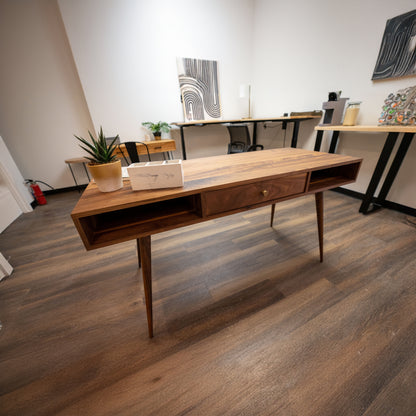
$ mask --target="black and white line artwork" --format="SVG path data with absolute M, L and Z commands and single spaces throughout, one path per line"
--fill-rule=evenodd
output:
M 373 74 L 372 80 L 386 79 L 412 75 L 416 74 L 416 9 L 407 13 L 395 17 L 391 19 L 387 20 L 384 34 L 378 57 Z
M 177 64 L 180 89 L 185 121 L 217 119 L 221 119 L 221 111 L 218 88 L 218 66 L 217 61 L 187 58 L 177 58 Z

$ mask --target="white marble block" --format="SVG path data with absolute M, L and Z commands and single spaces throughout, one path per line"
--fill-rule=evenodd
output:
M 126 167 L 130 178 L 131 186 L 133 190 L 143 190 L 164 188 L 177 187 L 183 186 L 184 181 L 182 165 L 182 160 L 179 159 L 175 160 L 160 161 L 148 162 L 134 163 Z

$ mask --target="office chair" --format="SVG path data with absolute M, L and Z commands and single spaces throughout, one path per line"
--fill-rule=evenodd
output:
M 264 149 L 263 145 L 258 144 L 254 145 L 251 144 L 250 136 L 247 124 L 231 124 L 226 126 L 228 130 L 230 137 L 230 142 L 228 145 L 228 154 L 240 153 L 245 152 L 256 151 L 258 148 L 262 150 Z
M 124 159 L 127 165 L 131 163 L 136 163 L 140 162 L 139 153 L 138 155 L 137 148 L 137 144 L 141 144 L 145 146 L 147 153 L 149 162 L 151 159 L 148 147 L 146 143 L 138 141 L 130 141 L 132 142 L 127 142 L 121 143 L 118 145 L 118 149 L 123 156 Z M 130 162 L 128 160 L 121 146 L 122 145 L 124 145 L 128 155 Z

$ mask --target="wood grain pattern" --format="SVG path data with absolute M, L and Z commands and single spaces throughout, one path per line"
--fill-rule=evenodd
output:
M 136 241 L 131 241 L 87 253 L 70 219 L 70 212 L 79 197 L 77 192 L 47 196 L 48 204 L 20 217 L 0 235 L 0 250 L 14 267 L 14 274 L 0 283 L 0 414 L 9 416 L 84 415 L 149 415 L 174 416 L 178 415 L 369 416 L 414 416 L 416 391 L 416 258 L 416 227 L 402 214 L 384 209 L 366 217 L 357 213 L 360 201 L 332 192 L 325 193 L 325 263 L 319 263 L 314 197 L 310 195 L 276 205 L 274 228 L 269 227 L 270 209 L 265 207 L 152 236 L 153 299 L 158 337 L 148 340 L 143 285 L 137 270 Z
M 133 192 L 128 185 L 110 195 L 100 192 L 93 183 L 88 186 L 73 210 L 71 215 L 85 246 L 89 250 L 189 225 L 284 200 L 301 196 L 302 194 L 318 192 L 355 181 L 362 159 L 347 156 L 322 153 L 298 149 L 286 148 L 265 151 L 196 159 L 184 162 L 184 187 L 160 189 Z M 221 207 L 214 196 L 224 191 L 244 199 L 231 207 Z M 263 193 L 271 195 L 266 199 Z
M 180 127 L 192 126 L 200 124 L 211 124 L 238 123 L 242 123 L 270 121 L 280 121 L 299 120 L 320 119 L 322 115 L 309 115 L 307 116 L 304 115 L 300 116 L 286 116 L 266 118 L 254 118 L 234 119 L 220 120 L 216 119 L 208 120 L 195 120 L 188 122 L 173 122 L 169 124 L 171 124 Z
M 261 178 L 267 179 L 297 173 L 302 173 L 312 170 L 317 170 L 323 167 L 338 166 L 348 163 L 359 163 L 361 159 L 343 155 L 337 155 L 292 148 L 282 148 L 262 151 L 187 160 L 183 161 L 183 167 L 185 182 L 183 188 L 175 188 L 148 190 L 132 192 L 130 186 L 126 185 L 117 193 L 117 198 L 105 196 L 97 189 L 95 184 L 91 183 L 85 191 L 82 198 L 72 212 L 75 218 L 80 214 L 93 214 L 108 211 L 118 207 L 126 207 L 167 199 L 173 197 L 187 196 L 201 190 L 214 190 L 226 187 L 232 184 L 237 185 L 254 182 Z M 253 179 L 253 170 L 257 172 Z
M 412 133 L 416 133 L 416 126 L 407 125 L 364 125 L 346 126 L 342 125 L 320 126 L 319 125 L 315 127 L 315 130 L 330 131 L 344 131 L 349 132 L 347 131 L 360 132 L 375 132 L 373 133 L 382 132 L 390 132 L 405 133 L 407 132 Z

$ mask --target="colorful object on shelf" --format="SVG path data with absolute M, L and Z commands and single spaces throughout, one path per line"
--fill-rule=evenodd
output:
M 384 105 L 378 122 L 382 125 L 416 125 L 416 86 L 412 86 L 398 91 L 395 93 L 390 93 L 384 102 Z

